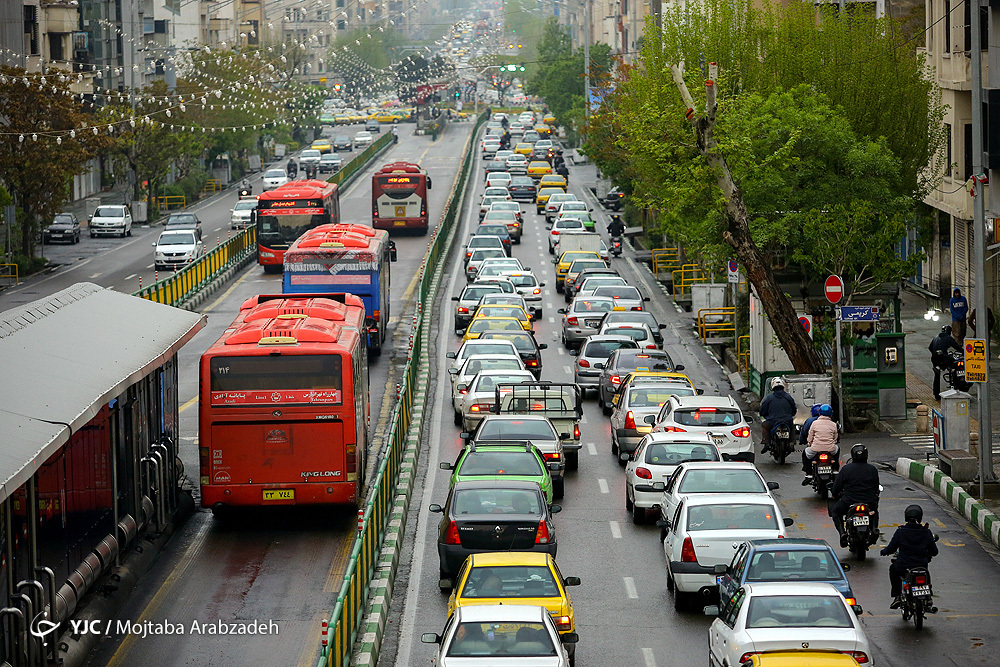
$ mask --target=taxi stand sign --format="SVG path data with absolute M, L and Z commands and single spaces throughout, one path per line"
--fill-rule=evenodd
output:
M 987 382 L 988 370 L 988 365 L 986 341 L 983 339 L 970 339 L 966 338 L 964 344 L 965 378 L 967 382 L 974 382 L 983 383 Z

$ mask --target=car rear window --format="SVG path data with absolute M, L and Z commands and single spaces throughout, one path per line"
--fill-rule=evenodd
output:
M 682 385 L 659 386 L 641 387 L 629 389 L 628 403 L 630 407 L 658 407 L 663 405 L 672 396 L 680 395 L 683 396 L 691 396 L 694 392 L 692 388 Z
M 518 383 L 534 379 L 530 374 L 497 374 L 481 375 L 473 389 L 473 393 L 488 392 L 495 390 L 497 384 L 503 384 Z M 493 439 L 511 440 L 514 439 L 525 439 L 511 436 L 512 437 L 487 436 Z
M 747 581 L 765 582 L 770 581 L 836 581 L 843 578 L 840 569 L 829 551 L 813 550 L 767 551 L 759 551 L 755 553 L 747 573 Z
M 468 454 L 463 461 L 458 471 L 459 475 L 504 475 L 537 476 L 542 475 L 542 469 L 535 454 L 527 451 L 484 451 L 478 450 Z
M 688 512 L 687 531 L 692 532 L 718 530 L 777 530 L 778 526 L 774 509 L 771 505 L 756 504 L 729 503 L 725 504 L 697 505 L 689 507 Z
M 612 301 L 604 299 L 577 299 L 574 304 L 573 313 L 586 313 L 590 312 L 599 313 L 611 311 L 614 306 Z
M 466 365 L 464 376 L 470 376 L 484 370 L 520 370 L 521 366 L 515 358 L 511 357 L 502 357 L 493 359 L 480 359 L 470 360 Z
M 831 596 L 788 595 L 790 596 L 768 596 L 752 597 L 747 618 L 747 628 L 804 627 L 823 627 L 854 628 L 842 598 Z
M 591 358 L 608 358 L 615 350 L 623 348 L 630 348 L 637 349 L 638 347 L 634 341 L 592 341 L 587 344 L 585 350 L 581 356 Z
M 450 657 L 459 657 L 482 658 L 497 655 L 499 659 L 527 657 L 552 657 L 557 655 L 556 648 L 545 626 L 538 622 L 498 623 L 489 622 L 481 623 L 461 623 L 455 633 L 446 653 Z
M 620 298 L 632 300 L 637 300 L 641 299 L 641 295 L 637 289 L 633 287 L 625 285 L 611 285 L 599 287 L 594 294 L 596 296 L 605 296 L 615 298 Z
M 717 449 L 707 444 L 689 443 L 654 443 L 647 446 L 645 452 L 645 463 L 659 465 L 677 465 L 689 461 L 720 461 Z
M 535 346 L 529 338 L 531 335 L 526 333 L 522 334 L 498 332 L 489 332 L 483 336 L 492 339 L 499 339 L 511 341 L 519 352 L 535 352 Z
M 468 300 L 479 299 L 486 295 L 491 294 L 500 293 L 501 291 L 499 287 L 493 286 L 472 286 L 465 289 L 460 298 L 462 300 Z
M 737 409 L 729 409 L 709 407 L 702 407 L 694 409 L 679 409 L 675 410 L 672 417 L 675 422 L 682 425 L 707 427 L 732 426 L 743 421 L 742 413 Z
M 532 514 L 536 515 L 541 514 L 540 493 L 526 489 L 461 489 L 455 493 L 452 502 L 452 514 L 457 515 L 484 514 Z
M 609 314 L 606 318 L 604 323 L 637 322 L 646 324 L 654 331 L 658 329 L 658 324 L 652 314 L 644 311 L 626 311 L 624 312 L 617 312 L 613 314 Z
M 653 371 L 673 371 L 673 366 L 665 353 L 647 352 L 633 352 L 629 350 L 624 350 L 618 354 L 615 364 L 615 370 L 620 371 L 626 371 L 642 369 Z
M 507 345 L 500 343 L 490 343 L 478 341 L 470 341 L 463 346 L 459 359 L 464 359 L 477 354 L 510 354 L 510 349 Z
M 623 326 L 621 327 L 609 327 L 603 332 L 609 335 L 616 335 L 627 336 L 636 341 L 644 341 L 649 338 L 649 334 L 645 328 Z
M 536 285 L 536 279 L 531 275 L 507 275 L 507 277 L 516 287 L 528 287 Z
M 529 440 L 533 439 L 556 440 L 557 436 L 550 423 L 546 420 L 506 420 L 488 419 L 483 422 L 476 439 L 501 440 Z M 520 382 L 522 378 L 517 378 L 514 382 Z
M 459 596 L 465 598 L 507 598 L 562 597 L 549 566 L 511 566 L 473 567 Z
M 686 471 L 677 492 L 681 494 L 704 493 L 766 493 L 767 489 L 756 471 L 747 469 L 699 469 Z

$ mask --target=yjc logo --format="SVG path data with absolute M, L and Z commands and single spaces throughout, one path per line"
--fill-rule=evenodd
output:
M 34 617 L 29 627 L 30 634 L 40 639 L 45 643 L 47 640 L 46 638 L 57 630 L 60 624 L 49 621 L 45 618 L 45 613 L 43 612 Z

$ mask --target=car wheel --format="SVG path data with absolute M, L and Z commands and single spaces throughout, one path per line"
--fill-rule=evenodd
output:
M 627 512 L 632 512 L 634 508 L 634 504 L 631 498 L 629 497 L 627 488 L 626 487 L 625 498 L 625 507 Z
M 458 412 L 454 412 L 454 423 L 457 427 L 462 425 L 462 413 Z
M 95 233 L 91 232 L 90 235 L 91 239 L 96 238 L 97 235 Z
M 131 226 L 127 228 L 126 235 L 129 237 L 133 236 L 132 235 L 132 230 Z
M 645 509 L 638 506 L 636 506 L 633 501 L 631 510 L 633 523 L 637 525 L 641 525 L 645 523 L 646 513 Z
M 675 590 L 675 585 L 668 565 L 667 568 L 667 588 L 672 594 Z
M 673 604 L 675 611 L 683 611 L 685 610 L 687 594 L 679 590 L 675 584 L 673 592 Z
M 611 453 L 617 458 L 619 452 L 619 448 L 618 444 L 613 435 L 612 434 L 611 443 Z
M 564 491 L 565 481 L 562 477 L 557 479 L 553 479 L 553 495 L 554 499 L 562 499 L 564 496 Z

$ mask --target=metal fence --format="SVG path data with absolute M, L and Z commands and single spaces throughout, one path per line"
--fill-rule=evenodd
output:
M 430 362 L 419 351 L 429 328 L 433 305 L 429 298 L 436 268 L 447 252 L 452 230 L 460 214 L 459 205 L 468 180 L 470 162 L 476 154 L 474 141 L 470 140 L 462 164 L 457 186 L 447 200 L 441 220 L 433 235 L 419 275 L 419 299 L 401 385 L 391 417 L 388 435 L 385 439 L 384 454 L 374 479 L 369 486 L 370 492 L 364 506 L 359 533 L 355 539 L 348 564 L 329 625 L 329 641 L 324 637 L 318 667 L 342 667 L 349 664 L 351 652 L 363 615 L 363 610 L 374 571 L 378 553 L 395 500 L 400 469 L 410 430 L 414 396 L 417 392 L 416 381 L 421 365 Z M 485 113 L 477 119 L 472 138 L 488 117 Z

